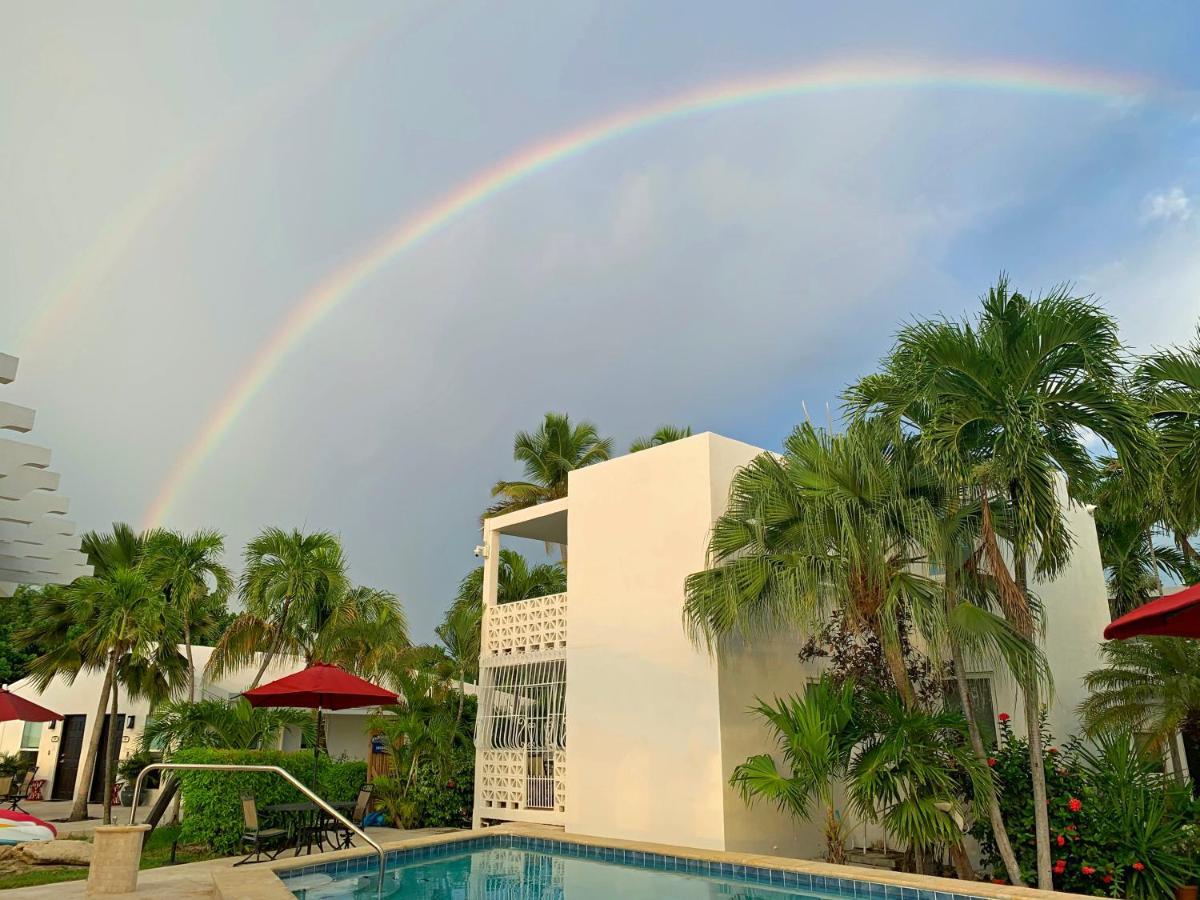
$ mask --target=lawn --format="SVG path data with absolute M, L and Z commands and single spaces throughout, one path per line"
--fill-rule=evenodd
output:
M 0 890 L 86 879 L 88 871 L 85 866 L 41 866 L 22 873 L 0 876 Z M 156 868 L 170 864 L 172 843 L 179 833 L 179 827 L 160 827 L 154 831 L 145 844 L 140 866 L 143 870 Z M 205 847 L 180 845 L 176 850 L 176 864 L 195 862 L 215 858 L 214 854 Z

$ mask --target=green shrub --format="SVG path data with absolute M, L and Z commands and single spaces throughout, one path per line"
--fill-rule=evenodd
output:
M 240 797 L 243 793 L 253 794 L 259 807 L 306 799 L 283 779 L 274 774 L 218 771 L 179 772 L 184 813 L 181 841 L 186 844 L 202 844 L 225 856 L 240 851 L 243 825 Z M 184 749 L 177 752 L 172 758 L 172 762 L 265 765 L 278 765 L 307 785 L 312 785 L 313 759 L 311 752 L 293 752 L 244 750 Z M 323 755 L 319 760 L 317 793 L 328 801 L 351 801 L 361 784 L 366 780 L 366 763 L 362 761 L 333 760 Z
M 435 767 L 429 765 L 419 766 L 411 797 L 419 806 L 419 820 L 422 827 L 466 827 L 470 826 L 473 801 L 474 755 L 473 747 L 456 751 L 448 774 L 440 775 Z
M 1195 833 L 1200 814 L 1188 788 L 1162 773 L 1160 762 L 1141 755 L 1130 734 L 1102 736 L 1094 749 L 1072 740 L 1061 750 L 1050 745 L 1045 758 L 1054 888 L 1058 891 L 1144 900 L 1170 900 L 1176 886 L 1194 883 L 1200 872 L 1195 856 Z M 1000 796 L 1003 815 L 1026 883 L 1035 882 L 1036 854 L 1032 792 L 1027 741 L 1013 734 L 1006 715 L 1000 718 L 1000 746 L 990 760 Z M 998 881 L 1005 872 L 988 823 L 984 819 L 972 828 L 983 849 L 983 861 Z M 1053 740 L 1044 728 L 1048 746 Z

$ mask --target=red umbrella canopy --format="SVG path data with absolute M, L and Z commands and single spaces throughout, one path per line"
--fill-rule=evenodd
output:
M 1142 635 L 1149 636 L 1168 636 L 1200 638 L 1200 583 L 1173 594 L 1159 598 L 1134 609 L 1110 623 L 1104 630 L 1105 639 L 1123 639 Z
M 246 692 L 242 695 L 255 707 L 286 707 L 321 708 L 335 710 L 396 703 L 398 699 L 396 694 L 349 673 L 334 664 L 316 663 L 305 669 Z
M 64 716 L 8 691 L 6 687 L 0 687 L 0 721 L 24 721 L 43 722 L 57 720 L 61 720 Z

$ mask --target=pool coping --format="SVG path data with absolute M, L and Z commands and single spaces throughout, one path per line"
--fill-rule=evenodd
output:
M 546 848 L 529 846 L 517 849 L 542 849 L 570 856 L 584 857 L 571 849 L 583 846 L 601 851 L 586 857 L 658 870 L 677 871 L 712 877 L 731 877 L 749 884 L 821 891 L 872 900 L 1043 900 L 1081 895 L 979 881 L 967 882 L 962 880 L 750 853 L 715 850 L 568 833 L 558 828 L 522 823 L 508 823 L 497 826 L 413 838 L 382 844 L 387 857 L 436 848 L 439 853 L 415 855 L 412 862 L 455 854 L 453 845 L 506 836 L 549 844 Z M 253 900 L 295 900 L 281 878 L 307 868 L 324 869 L 344 862 L 344 871 L 375 872 L 377 861 L 373 851 L 357 848 L 268 863 L 254 868 L 222 871 L 219 885 L 214 878 L 217 898 Z

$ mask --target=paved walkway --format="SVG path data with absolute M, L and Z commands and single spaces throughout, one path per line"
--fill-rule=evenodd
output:
M 144 870 L 140 874 L 137 894 L 109 895 L 107 900 L 144 900 L 148 898 L 168 898 L 172 900 L 203 900 L 213 897 L 211 878 L 212 872 L 231 867 L 241 856 Z M 86 880 L 53 884 L 2 891 L 4 900 L 77 900 L 85 897 Z M 407 830 L 390 828 L 368 828 L 367 833 L 381 844 L 450 832 L 457 829 L 436 828 Z M 318 853 L 310 857 L 316 862 L 322 855 Z M 280 857 L 280 861 L 290 857 L 289 852 Z
M 91 833 L 101 822 L 102 808 L 100 804 L 89 804 L 89 814 L 92 818 L 78 822 L 61 822 L 56 820 L 65 819 L 70 813 L 72 806 L 71 801 L 26 801 L 21 804 L 22 808 L 30 814 L 53 824 L 60 835 L 75 833 Z M 113 806 L 112 812 L 115 824 L 128 824 L 129 807 Z M 137 821 L 142 823 L 152 807 L 143 806 L 138 809 Z

